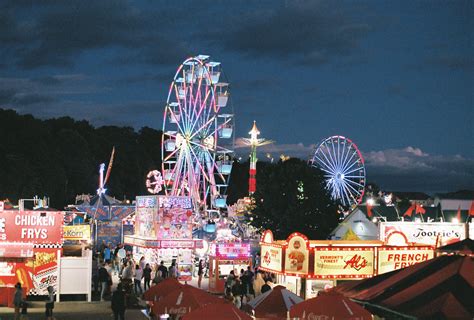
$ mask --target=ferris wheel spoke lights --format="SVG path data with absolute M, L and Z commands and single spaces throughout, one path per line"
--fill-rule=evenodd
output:
M 213 200 L 223 196 L 228 184 L 231 168 L 226 161 L 232 159 L 233 145 L 233 113 L 223 114 L 221 108 L 226 107 L 229 111 L 230 94 L 228 82 L 219 82 L 223 75 L 221 63 L 210 61 L 208 55 L 199 55 L 187 59 L 179 66 L 169 89 L 163 122 L 162 155 L 162 171 L 165 178 L 164 188 L 166 195 L 182 195 L 191 197 L 197 208 L 214 209 Z
M 349 139 L 342 136 L 332 136 L 322 141 L 317 147 L 310 162 L 313 166 L 318 168 L 324 172 L 323 176 L 326 181 L 326 187 L 330 190 L 332 198 L 339 201 L 345 207 L 353 206 L 361 202 L 364 193 L 365 181 L 365 172 L 364 161 L 360 152 L 355 144 Z

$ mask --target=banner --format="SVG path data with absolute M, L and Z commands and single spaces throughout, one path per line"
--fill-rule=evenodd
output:
M 380 240 L 390 243 L 390 237 L 392 234 L 396 236 L 403 235 L 409 243 L 416 243 L 430 245 L 436 245 L 437 238 L 439 238 L 441 245 L 445 245 L 463 240 L 466 238 L 466 224 L 460 223 L 449 223 L 445 222 L 429 223 L 403 222 L 382 222 L 380 225 Z M 400 243 L 393 243 L 393 245 L 400 245 Z
M 261 258 L 260 265 L 268 271 L 282 272 L 282 269 L 283 250 L 281 247 L 277 247 L 270 245 L 266 245 L 262 243 L 261 246 Z
M 64 217 L 64 212 L 51 212 L 47 211 L 43 212 L 39 211 L 0 211 L 0 242 L 31 242 L 37 244 L 53 243 L 58 244 L 63 242 L 62 235 L 62 229 Z
M 285 273 L 294 274 L 308 274 L 309 256 L 308 241 L 306 237 L 300 234 L 294 233 L 287 239 L 288 245 L 286 249 L 285 260 Z
M 47 295 L 47 287 L 51 285 L 57 292 L 58 278 L 58 270 L 57 249 L 35 248 L 34 251 L 34 258 L 28 259 L 21 261 L 16 259 L 10 260 L 4 260 L 0 262 L 0 286 L 14 286 L 17 282 L 21 283 L 24 290 L 27 294 L 40 295 Z
M 64 240 L 87 240 L 87 241 L 91 240 L 91 229 L 90 225 L 72 225 L 68 226 L 64 226 L 63 229 L 63 236 Z
M 216 246 L 216 256 L 220 257 L 221 258 L 246 258 L 250 257 L 250 244 L 248 243 L 239 243 L 235 242 L 237 243 L 218 243 Z
M 408 247 L 400 248 L 388 248 L 382 247 L 377 249 L 378 253 L 378 274 L 384 273 L 407 267 L 415 264 L 421 262 L 434 258 L 434 250 L 431 248 L 415 248 Z
M 374 248 L 332 248 L 321 250 L 315 249 L 315 263 L 314 274 L 316 278 L 364 278 L 374 276 Z

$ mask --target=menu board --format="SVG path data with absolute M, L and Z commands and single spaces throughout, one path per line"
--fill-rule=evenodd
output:
M 314 274 L 315 278 L 364 278 L 373 276 L 374 272 L 374 248 L 330 248 L 332 249 L 315 250 L 315 261 Z

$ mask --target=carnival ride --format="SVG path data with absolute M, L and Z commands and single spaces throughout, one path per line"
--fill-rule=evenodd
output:
M 361 153 L 355 143 L 346 137 L 340 136 L 332 136 L 325 139 L 318 144 L 310 161 L 311 166 L 319 168 L 323 172 L 326 183 L 326 187 L 330 190 L 332 198 L 339 201 L 342 206 L 347 209 L 360 203 L 363 198 L 366 178 L 365 177 L 365 169 L 364 160 Z
M 220 62 L 211 61 L 208 55 L 199 55 L 185 60 L 179 67 L 170 86 L 163 119 L 162 154 L 162 165 L 163 187 L 166 195 L 177 196 L 187 196 L 192 197 L 196 213 L 196 221 L 201 228 L 206 221 L 218 219 L 227 208 L 226 199 L 226 192 L 232 167 L 232 161 L 234 142 L 234 117 L 230 97 L 230 88 L 229 83 L 225 81 L 223 70 Z

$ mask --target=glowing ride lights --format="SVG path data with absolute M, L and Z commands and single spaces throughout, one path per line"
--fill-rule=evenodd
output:
M 257 167 L 256 169 L 257 157 L 256 150 L 258 146 L 262 146 L 273 143 L 273 141 L 261 138 L 257 138 L 260 133 L 256 125 L 256 121 L 254 121 L 253 126 L 250 132 L 250 138 L 244 138 L 242 139 L 245 144 L 251 147 L 250 159 L 249 178 L 249 195 L 252 195 L 256 190 L 256 173 Z
M 162 171 L 165 194 L 173 196 L 190 196 L 196 207 L 204 211 L 208 209 L 220 210 L 226 208 L 226 198 L 224 194 L 226 190 L 232 166 L 231 162 L 233 151 L 233 118 L 232 109 L 229 105 L 230 97 L 229 83 L 221 81 L 223 74 L 220 62 L 211 61 L 208 55 L 199 55 L 187 59 L 180 65 L 170 86 L 164 114 L 162 146 Z M 232 112 L 223 113 L 226 109 Z
M 348 138 L 341 136 L 331 136 L 320 143 L 317 147 L 310 162 L 311 165 L 318 168 L 323 171 L 327 189 L 331 191 L 332 198 L 340 201 L 343 206 L 347 208 L 359 204 L 363 198 L 365 185 L 365 171 L 364 160 L 361 153 L 355 144 Z
M 157 170 L 151 170 L 147 175 L 146 183 L 147 191 L 152 194 L 157 194 L 162 190 L 163 178 L 162 180 L 161 172 Z

